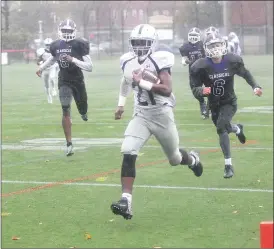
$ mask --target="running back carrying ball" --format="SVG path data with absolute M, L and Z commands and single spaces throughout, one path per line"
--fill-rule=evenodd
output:
M 156 72 L 151 71 L 147 69 L 140 69 L 136 70 L 133 72 L 137 73 L 141 71 L 142 71 L 142 79 L 150 82 L 153 83 L 159 84 L 160 82 L 160 81 L 156 73 Z

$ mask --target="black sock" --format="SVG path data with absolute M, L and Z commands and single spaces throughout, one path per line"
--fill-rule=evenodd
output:
M 71 146 L 72 144 L 72 142 L 67 142 L 67 147 Z
M 230 143 L 230 141 L 229 136 L 227 132 L 226 132 L 219 134 L 219 142 L 223 153 L 225 158 L 231 158 Z

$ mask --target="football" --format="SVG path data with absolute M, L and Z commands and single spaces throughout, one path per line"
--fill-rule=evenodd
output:
M 143 79 L 153 83 L 159 84 L 160 82 L 160 80 L 157 74 L 156 73 L 156 72 L 151 71 L 147 69 L 143 69 L 142 76 L 143 74 Z

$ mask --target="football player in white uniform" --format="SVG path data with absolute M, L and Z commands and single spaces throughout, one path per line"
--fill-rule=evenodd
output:
M 59 68 L 58 64 L 54 62 L 54 64 L 45 70 L 44 70 L 42 74 L 42 78 L 44 82 L 45 90 L 47 95 L 48 103 L 52 103 L 52 96 L 56 96 L 57 94 L 57 90 L 56 92 L 57 86 L 57 75 Z M 44 41 L 45 48 L 39 48 L 37 51 L 37 58 L 38 56 L 37 64 L 40 65 L 44 63 L 51 55 L 50 50 L 49 52 L 50 44 L 54 41 L 50 38 L 46 38 Z
M 115 119 L 120 119 L 124 111 L 124 106 L 127 98 L 132 88 L 134 92 L 134 100 L 135 100 L 133 117 L 126 128 L 124 140 L 121 149 L 123 156 L 121 171 L 122 195 L 120 200 L 111 205 L 111 209 L 114 214 L 120 215 L 127 219 L 132 219 L 132 193 L 135 176 L 135 164 L 138 153 L 153 134 L 157 139 L 172 166 L 181 165 L 185 165 L 189 167 L 197 177 L 202 176 L 203 168 L 197 153 L 193 151 L 189 153 L 184 149 L 179 149 L 179 137 L 174 118 L 173 108 L 175 105 L 175 98 L 172 92 L 172 88 L 171 69 L 174 64 L 174 55 L 167 51 L 156 51 L 158 36 L 154 27 L 146 24 L 142 24 L 135 27 L 131 33 L 129 41 L 130 52 L 123 55 L 120 59 L 120 65 L 123 72 L 120 88 L 118 106 L 115 115 Z
M 239 39 L 235 32 L 230 32 L 228 36 L 228 51 L 240 56 L 241 56 L 241 50 L 239 42 Z

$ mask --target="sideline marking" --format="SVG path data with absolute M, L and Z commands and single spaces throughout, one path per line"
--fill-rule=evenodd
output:
M 236 188 L 228 188 L 208 187 L 210 188 L 200 187 L 180 186 L 150 185 L 134 185 L 134 187 L 141 188 L 163 189 L 167 189 L 186 190 L 199 190 L 216 191 L 247 192 L 259 192 L 272 193 L 274 192 L 273 190 L 265 189 L 256 189 Z M 76 186 L 90 186 L 109 187 L 121 187 L 121 185 L 119 184 L 114 184 L 94 183 L 80 183 L 75 182 L 71 183 L 64 183 L 61 185 Z M 53 182 L 33 181 L 18 181 L 6 180 L 2 180 L 2 183 L 17 184 L 46 184 L 55 184 L 58 182 Z
M 111 117 L 110 119 L 100 119 L 106 121 L 111 121 L 109 122 L 96 122 L 88 121 L 89 124 L 96 125 L 107 125 L 105 126 L 114 125 L 126 125 L 128 124 L 130 120 L 127 122 L 112 122 L 112 121 Z M 188 123 L 180 123 L 176 122 L 176 125 L 179 126 L 209 126 L 214 128 L 214 126 L 213 124 L 201 123 L 194 123 L 196 124 Z M 273 127 L 273 124 L 246 124 L 243 126 L 248 127 Z M 34 125 L 59 125 L 59 123 L 55 122 L 57 123 L 51 122 L 52 123 L 33 122 L 29 122 L 31 123 L 26 122 L 25 124 Z M 14 123 L 8 122 L 3 122 L 2 125 L 14 125 Z M 81 124 L 85 125 L 87 123 L 81 122 L 73 122 L 73 124 L 81 125 Z M 17 125 L 20 126 L 22 125 Z

